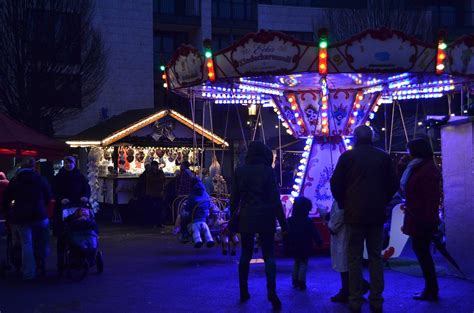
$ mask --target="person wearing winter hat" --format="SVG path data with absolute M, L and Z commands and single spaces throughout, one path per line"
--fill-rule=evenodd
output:
M 44 269 L 45 259 L 48 253 L 49 229 L 49 221 L 47 216 L 46 207 L 51 198 L 51 194 L 49 186 L 45 180 L 35 170 L 35 159 L 28 157 L 22 160 L 21 168 L 8 185 L 3 196 L 3 208 L 10 208 L 8 214 L 8 218 L 12 225 L 12 230 L 19 235 L 19 239 L 22 251 L 22 272 L 24 280 L 30 280 L 36 278 L 36 274 L 44 274 Z M 36 247 L 35 252 L 32 247 Z M 36 272 L 40 269 L 40 273 Z
M 88 182 L 84 175 L 77 169 L 75 156 L 67 156 L 63 160 L 64 162 L 64 166 L 53 179 L 53 193 L 56 201 L 56 205 L 54 213 L 54 224 L 53 231 L 56 236 L 60 237 L 63 231 L 62 214 L 62 206 L 66 206 L 72 204 L 87 203 L 91 194 L 91 190 Z M 64 250 L 63 241 L 58 239 L 57 245 L 58 251 L 58 269 L 61 273 L 64 259 L 62 252 Z

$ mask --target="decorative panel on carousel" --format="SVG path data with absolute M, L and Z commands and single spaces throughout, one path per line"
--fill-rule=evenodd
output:
M 333 200 L 333 199 L 330 189 L 330 180 L 339 157 L 344 151 L 344 147 L 340 137 L 332 137 L 332 143 L 329 143 L 326 138 L 318 137 L 313 143 L 310 154 L 301 193 L 304 196 L 312 200 L 313 204 L 313 210 L 309 213 L 313 216 L 318 215 L 318 208 L 321 208 L 325 210 L 330 210 Z
M 204 69 L 204 59 L 197 49 L 188 45 L 182 45 L 177 49 L 167 67 L 166 74 L 168 84 L 171 89 L 193 86 L 200 84 L 206 81 L 207 74 Z
M 297 99 L 307 130 L 311 135 L 315 135 L 318 128 L 320 124 L 320 116 L 319 112 L 321 104 L 321 96 L 319 92 L 315 91 L 302 91 L 296 93 Z
M 302 120 L 302 115 L 299 109 L 299 106 L 296 102 L 290 103 L 289 99 L 295 99 L 297 98 L 294 93 L 286 94 L 282 96 L 274 97 L 274 101 L 278 108 L 281 113 L 282 118 L 284 119 L 284 123 L 287 123 L 293 134 L 296 138 L 303 137 L 308 135 L 306 128 L 305 130 L 304 120 Z
M 349 111 L 348 117 L 346 122 L 346 126 L 344 129 L 344 135 L 351 135 L 356 127 L 362 125 L 367 122 L 371 113 L 371 110 L 379 97 L 379 93 L 368 94 L 364 94 L 360 90 L 355 96 L 352 106 Z
M 302 72 L 314 71 L 317 58 L 315 45 L 301 41 L 282 33 L 276 32 L 261 31 L 257 33 L 252 33 L 247 35 L 230 47 L 216 53 L 214 60 L 215 60 L 216 77 L 221 78 L 226 78 L 250 76 L 271 75 L 281 75 Z
M 384 28 L 379 29 L 371 29 L 361 33 L 341 43 L 329 46 L 328 51 L 329 60 L 328 65 L 328 73 L 369 72 L 374 72 L 378 73 L 387 72 L 434 72 L 436 64 L 436 47 L 422 42 L 401 32 Z
M 474 35 L 470 35 L 468 36 L 464 36 L 449 45 L 448 57 L 448 62 L 449 70 L 451 74 L 464 75 L 474 75 Z

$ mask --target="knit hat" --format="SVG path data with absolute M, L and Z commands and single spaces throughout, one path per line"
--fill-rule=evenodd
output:
M 66 156 L 65 158 L 64 156 L 64 161 L 66 161 L 66 160 L 70 162 L 71 163 L 72 163 L 76 164 L 76 160 L 74 156 Z

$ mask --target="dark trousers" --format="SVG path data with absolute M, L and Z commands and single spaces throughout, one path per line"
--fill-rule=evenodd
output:
M 363 301 L 363 264 L 362 264 L 364 245 L 364 241 L 366 241 L 369 261 L 370 283 L 370 291 L 369 300 L 371 305 L 376 308 L 382 307 L 383 301 L 382 295 L 384 288 L 384 279 L 382 255 L 381 255 L 383 239 L 383 225 L 347 224 L 349 236 L 348 241 L 348 256 L 349 278 L 349 303 L 352 308 L 361 308 Z
M 417 257 L 419 263 L 422 270 L 423 276 L 425 280 L 425 284 L 424 291 L 434 295 L 438 295 L 439 290 L 434 263 L 432 257 L 430 250 L 431 238 L 426 236 L 415 237 L 411 237 L 412 243 L 412 247 Z
M 274 255 L 274 233 L 259 233 L 259 239 L 265 264 L 265 270 L 267 282 L 267 288 L 274 291 L 276 286 L 276 265 Z M 247 288 L 249 272 L 249 265 L 253 255 L 255 233 L 241 233 L 241 242 L 242 250 L 239 265 L 239 278 L 240 288 L 246 289 Z
M 294 266 L 292 275 L 292 279 L 293 283 L 299 282 L 302 283 L 306 283 L 307 270 L 308 266 L 308 258 L 295 258 L 294 261 Z
M 163 208 L 162 200 L 160 197 L 156 197 L 146 196 L 143 200 L 144 205 L 144 209 L 142 219 L 142 223 L 146 225 L 162 225 L 162 206 Z

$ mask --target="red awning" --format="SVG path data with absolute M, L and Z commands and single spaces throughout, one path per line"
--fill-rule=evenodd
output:
M 4 114 L 0 113 L 0 154 L 22 156 L 34 156 L 50 158 L 61 158 L 64 154 L 67 147 L 65 144 L 40 133 L 33 129 L 11 118 Z

